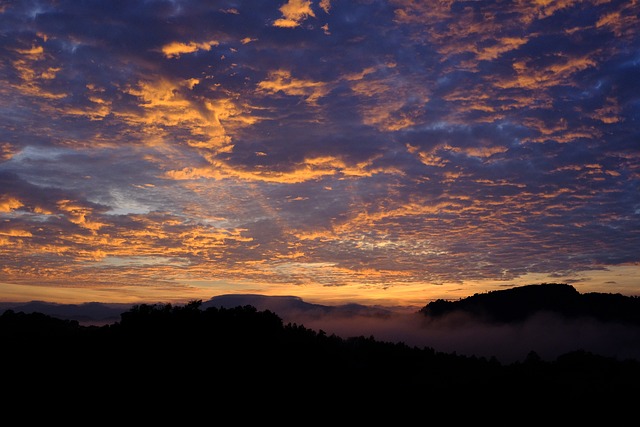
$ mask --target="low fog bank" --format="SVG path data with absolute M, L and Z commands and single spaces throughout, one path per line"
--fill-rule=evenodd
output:
M 625 325 L 618 323 L 605 323 L 592 318 L 566 318 L 550 312 L 539 313 L 522 322 L 505 324 L 483 322 L 463 312 L 453 312 L 439 318 L 427 318 L 424 314 L 404 309 L 394 309 L 353 304 L 334 307 L 307 303 L 298 298 L 290 297 L 269 297 L 250 295 L 234 295 L 214 298 L 202 304 L 203 309 L 210 306 L 227 307 L 249 304 L 261 311 L 267 309 L 277 314 L 285 324 L 294 323 L 316 331 L 322 330 L 328 335 L 334 334 L 343 338 L 363 336 L 372 337 L 378 341 L 401 343 L 421 348 L 428 347 L 440 352 L 489 358 L 494 357 L 502 363 L 511 363 L 524 360 L 530 351 L 534 351 L 544 360 L 553 361 L 559 356 L 575 350 L 585 350 L 599 355 L 613 357 L 619 360 L 630 359 L 640 360 L 640 326 Z M 31 312 L 36 311 L 62 318 L 77 320 L 80 324 L 100 326 L 119 321 L 119 314 L 129 306 L 91 303 L 73 306 L 32 302 L 28 304 L 0 304 L 0 313 L 9 308 L 19 311 Z
M 401 342 L 410 346 L 429 347 L 440 352 L 489 358 L 493 356 L 502 363 L 522 362 L 532 349 L 544 360 L 553 361 L 560 355 L 576 350 L 583 350 L 604 356 L 614 357 L 620 360 L 632 358 L 640 360 L 640 327 L 615 323 L 604 323 L 591 318 L 579 319 L 568 319 L 552 313 L 538 313 L 522 323 L 504 324 L 484 323 L 463 313 L 453 313 L 437 319 L 429 319 L 419 313 L 390 313 L 386 315 L 346 315 L 342 313 L 332 313 L 321 316 L 317 313 L 292 312 L 277 313 L 285 323 L 295 323 L 317 331 L 322 330 L 329 335 L 334 334 L 343 338 L 355 336 L 373 336 L 377 341 Z

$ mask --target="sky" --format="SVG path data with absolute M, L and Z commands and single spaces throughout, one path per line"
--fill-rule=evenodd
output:
M 517 0 L 509 1 L 331 0 L 231 1 L 75 0 L 43 1 L 0 1 L 0 301 L 105 302 L 183 302 L 231 293 L 299 296 L 312 303 L 335 304 L 348 302 L 418 308 L 435 298 L 454 299 L 506 287 L 545 282 L 571 283 L 579 292 L 606 292 L 640 296 L 640 5 L 637 0 Z

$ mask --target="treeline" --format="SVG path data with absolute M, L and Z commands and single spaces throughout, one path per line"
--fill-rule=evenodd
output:
M 545 399 L 548 404 L 591 401 L 637 396 L 640 391 L 640 363 L 633 360 L 618 360 L 578 351 L 564 355 L 551 362 L 543 361 L 532 351 L 523 363 L 503 364 L 493 358 L 471 357 L 376 340 L 373 336 L 343 338 L 290 323 L 286 324 L 272 311 L 259 311 L 251 306 L 200 309 L 201 300 L 181 306 L 168 304 L 138 305 L 121 314 L 121 321 L 103 326 L 81 326 L 75 321 L 57 319 L 42 314 L 5 311 L 0 317 L 0 339 L 3 345 L 2 365 L 6 370 L 4 386 L 24 392 L 44 387 L 69 393 L 88 393 L 108 389 L 130 400 L 142 395 L 163 401 L 169 397 L 199 399 L 221 394 L 250 400 L 277 396 L 300 403 L 308 399 L 330 395 L 337 405 L 345 404 L 344 399 L 366 399 L 370 402 L 434 402 L 451 399 L 488 399 L 505 402 Z

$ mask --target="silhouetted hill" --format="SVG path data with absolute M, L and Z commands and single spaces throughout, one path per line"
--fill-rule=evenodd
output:
M 358 400 L 370 408 L 365 415 L 382 414 L 403 416 L 402 408 L 423 410 L 423 405 L 479 403 L 509 405 L 510 411 L 516 407 L 571 408 L 576 404 L 603 404 L 606 400 L 622 400 L 640 394 L 640 362 L 610 358 L 582 351 L 570 352 L 551 362 L 542 361 L 533 351 L 523 363 L 501 364 L 498 360 L 442 353 L 428 347 L 420 348 L 398 343 L 383 342 L 364 336 L 343 338 L 282 321 L 275 313 L 250 306 L 200 309 L 200 300 L 183 306 L 161 305 L 138 305 L 123 313 L 119 322 L 102 326 L 83 326 L 74 321 L 58 319 L 39 313 L 25 313 L 7 310 L 0 317 L 1 362 L 6 368 L 4 386 L 10 396 L 32 396 L 48 390 L 47 398 L 72 399 L 76 406 L 79 399 L 103 399 L 117 409 L 130 403 L 138 408 L 146 402 L 152 402 L 155 409 L 180 404 L 199 410 L 209 403 L 222 411 L 227 403 L 240 402 L 250 411 L 257 402 L 278 402 L 294 411 L 304 410 L 335 411 L 337 407 L 354 413 Z
M 547 283 L 536 285 L 529 285 L 479 294 L 455 301 L 449 301 L 441 299 L 431 302 L 420 310 L 425 316 L 435 318 L 456 312 L 463 312 L 484 321 L 505 323 L 520 322 L 525 320 L 538 313 L 549 312 L 569 318 L 591 318 L 606 322 L 617 322 L 636 325 L 640 325 L 640 298 L 631 296 L 624 296 L 620 294 L 590 293 L 580 294 L 573 286 L 566 284 Z

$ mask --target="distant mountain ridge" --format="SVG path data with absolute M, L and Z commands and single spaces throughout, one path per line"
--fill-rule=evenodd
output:
M 502 323 L 521 322 L 537 313 L 544 312 L 550 312 L 570 318 L 588 317 L 607 322 L 619 322 L 640 325 L 640 297 L 626 296 L 620 294 L 602 293 L 588 293 L 580 294 L 572 285 L 557 283 L 545 283 L 541 284 L 528 285 L 478 294 L 455 301 L 440 299 L 429 303 L 419 311 L 427 317 L 436 318 L 455 312 L 463 312 L 483 320 Z
M 279 309 L 297 309 L 302 311 L 319 310 L 324 312 L 328 310 L 327 306 L 305 302 L 300 297 L 292 296 L 269 296 L 258 294 L 223 294 L 212 298 L 202 303 L 201 308 L 205 309 L 209 307 L 221 307 L 232 308 L 232 307 L 249 305 L 253 306 L 259 310 L 269 310 L 276 313 Z
M 73 320 L 77 321 L 81 324 L 103 324 L 112 323 L 120 320 L 120 315 L 131 307 L 134 304 L 124 304 L 91 302 L 79 304 L 62 304 L 35 300 L 24 303 L 0 303 L 0 314 L 6 310 L 13 310 L 14 312 L 35 313 L 41 313 L 56 318 L 66 320 Z
M 233 308 L 239 306 L 250 305 L 261 311 L 268 310 L 284 317 L 289 313 L 303 313 L 308 316 L 323 316 L 329 314 L 337 314 L 349 316 L 357 315 L 364 316 L 384 317 L 390 315 L 391 311 L 386 309 L 353 303 L 333 306 L 324 305 L 305 302 L 302 298 L 294 296 L 268 296 L 257 294 L 223 294 L 225 295 L 216 296 L 202 303 L 201 308 L 205 309 L 209 307 L 218 307 Z
M 305 302 L 302 298 L 294 296 L 270 296 L 258 294 L 223 294 L 202 302 L 200 307 L 204 310 L 210 307 L 219 307 L 231 308 L 242 306 L 252 306 L 261 311 L 268 310 L 280 316 L 285 320 L 289 320 L 294 315 L 304 314 L 307 319 L 334 314 L 345 316 L 385 317 L 391 315 L 392 311 L 382 308 L 352 303 L 334 306 L 323 305 Z M 74 320 L 86 325 L 93 324 L 100 325 L 120 321 L 121 314 L 131 308 L 134 304 L 92 302 L 79 304 L 64 304 L 41 301 L 31 301 L 24 303 L 0 303 L 0 314 L 9 309 L 15 312 L 33 313 L 37 312 L 56 318 L 66 320 Z
M 462 312 L 486 321 L 502 323 L 521 322 L 539 312 L 550 312 L 570 318 L 589 317 L 602 321 L 612 321 L 640 325 L 640 297 L 603 293 L 587 293 L 581 294 L 571 285 L 559 283 L 545 283 L 521 286 L 474 295 L 454 301 L 441 299 L 430 302 L 417 312 L 428 318 L 438 318 L 453 312 Z M 357 316 L 383 319 L 392 315 L 393 309 L 352 303 L 333 306 L 310 303 L 297 296 L 270 296 L 258 294 L 223 294 L 212 298 L 201 303 L 201 308 L 216 307 L 230 308 L 249 305 L 261 311 L 268 310 L 276 314 L 286 321 L 301 315 L 306 319 L 319 318 L 328 315 L 337 315 L 341 317 Z M 16 312 L 32 313 L 37 312 L 61 319 L 77 321 L 81 324 L 104 324 L 118 322 L 122 313 L 130 309 L 134 304 L 93 302 L 80 304 L 63 304 L 40 301 L 32 301 L 24 303 L 0 303 L 0 313 L 10 309 Z

